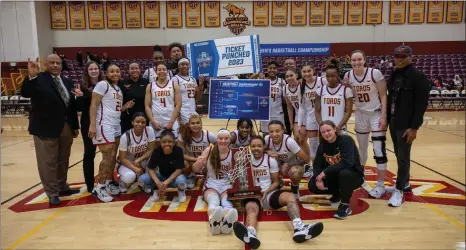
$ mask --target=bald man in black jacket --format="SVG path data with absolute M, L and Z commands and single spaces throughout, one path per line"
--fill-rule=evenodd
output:
M 47 57 L 45 62 L 46 72 L 39 72 L 39 60 L 33 61 L 28 61 L 28 75 L 24 81 L 21 90 L 21 96 L 31 98 L 31 110 L 29 120 L 29 133 L 33 135 L 37 161 L 41 182 L 48 197 L 50 205 L 60 205 L 59 195 L 69 195 L 80 192 L 70 188 L 67 183 L 67 175 L 69 164 L 69 159 L 73 138 L 77 137 L 79 133 L 79 127 L 77 111 L 75 103 L 74 86 L 70 80 L 64 77 L 60 76 L 62 67 L 61 59 L 58 55 L 52 54 Z

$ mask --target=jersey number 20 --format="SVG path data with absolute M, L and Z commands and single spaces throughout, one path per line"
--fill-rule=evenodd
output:
M 358 94 L 358 101 L 361 102 L 370 102 L 370 98 L 368 94 L 369 93 L 364 93 L 362 94 Z

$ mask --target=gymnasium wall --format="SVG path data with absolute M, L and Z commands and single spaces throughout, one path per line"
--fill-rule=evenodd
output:
M 248 26 L 240 35 L 260 34 L 261 43 L 316 43 L 320 42 L 341 43 L 359 43 L 427 41 L 465 41 L 465 23 L 455 24 L 410 24 L 394 25 L 389 24 L 389 2 L 383 2 L 383 23 L 379 25 L 364 25 L 350 26 L 346 25 L 338 26 L 320 26 L 290 27 L 288 19 L 288 27 L 262 27 Z M 116 30 L 112 29 L 92 30 L 52 30 L 53 43 L 54 47 L 72 47 L 85 46 L 90 47 L 113 46 L 151 46 L 155 44 L 166 45 L 174 41 L 183 43 L 235 36 L 228 28 L 223 26 L 216 28 L 192 28 L 170 29 L 166 28 L 166 11 L 165 2 L 161 2 L 160 12 L 160 29 L 124 29 Z M 253 7 L 251 1 L 230 1 L 236 5 L 245 9 L 246 16 L 252 21 L 253 15 Z M 221 21 L 223 22 L 229 14 L 223 7 L 230 2 L 222 1 L 221 6 Z M 37 15 L 50 15 L 48 10 L 43 13 L 45 8 L 37 9 Z M 185 16 L 183 12 L 183 24 Z M 123 18 L 125 17 L 123 7 Z

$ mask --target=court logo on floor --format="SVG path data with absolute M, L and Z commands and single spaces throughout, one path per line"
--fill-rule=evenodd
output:
M 159 220 L 184 221 L 207 221 L 207 206 L 202 197 L 202 183 L 200 179 L 196 188 L 187 191 L 187 200 L 182 203 L 178 202 L 177 189 L 169 189 L 167 195 L 156 202 L 150 201 L 150 195 L 140 191 L 134 184 L 127 193 L 116 196 L 112 203 L 122 202 L 122 211 L 128 215 L 139 218 Z M 414 193 L 405 195 L 405 202 L 440 204 L 444 205 L 465 206 L 465 192 L 443 181 L 411 180 L 411 184 Z M 332 218 L 338 206 L 329 202 L 330 195 L 314 195 L 309 193 L 306 180 L 300 184 L 300 208 L 302 220 L 312 220 Z M 8 208 L 16 213 L 30 212 L 47 209 L 57 209 L 48 204 L 48 199 L 43 190 L 39 190 Z M 61 207 L 68 206 L 91 206 L 95 204 L 102 204 L 97 198 L 88 193 L 84 184 L 76 184 L 71 186 L 81 189 L 81 193 L 66 197 L 61 197 L 62 202 Z M 354 192 L 351 201 L 352 217 L 369 210 L 369 203 L 365 200 L 369 198 L 367 192 L 372 187 L 363 187 Z M 289 221 L 286 208 L 278 210 L 263 211 L 260 218 L 261 221 Z M 366 182 L 371 186 L 376 186 L 376 168 L 369 167 L 365 169 Z M 389 172 L 387 176 L 391 183 L 387 182 L 387 186 L 393 184 L 394 174 Z M 389 198 L 390 193 L 382 197 L 385 203 Z M 283 189 L 289 190 L 289 181 Z

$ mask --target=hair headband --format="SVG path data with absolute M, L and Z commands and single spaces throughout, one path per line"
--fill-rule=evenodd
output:
M 178 65 L 179 65 L 184 62 L 190 63 L 188 62 L 190 61 L 186 58 L 182 58 L 178 61 Z
M 220 129 L 217 134 L 217 136 L 222 135 L 220 134 L 225 134 L 230 135 L 230 132 L 228 130 L 224 129 Z

